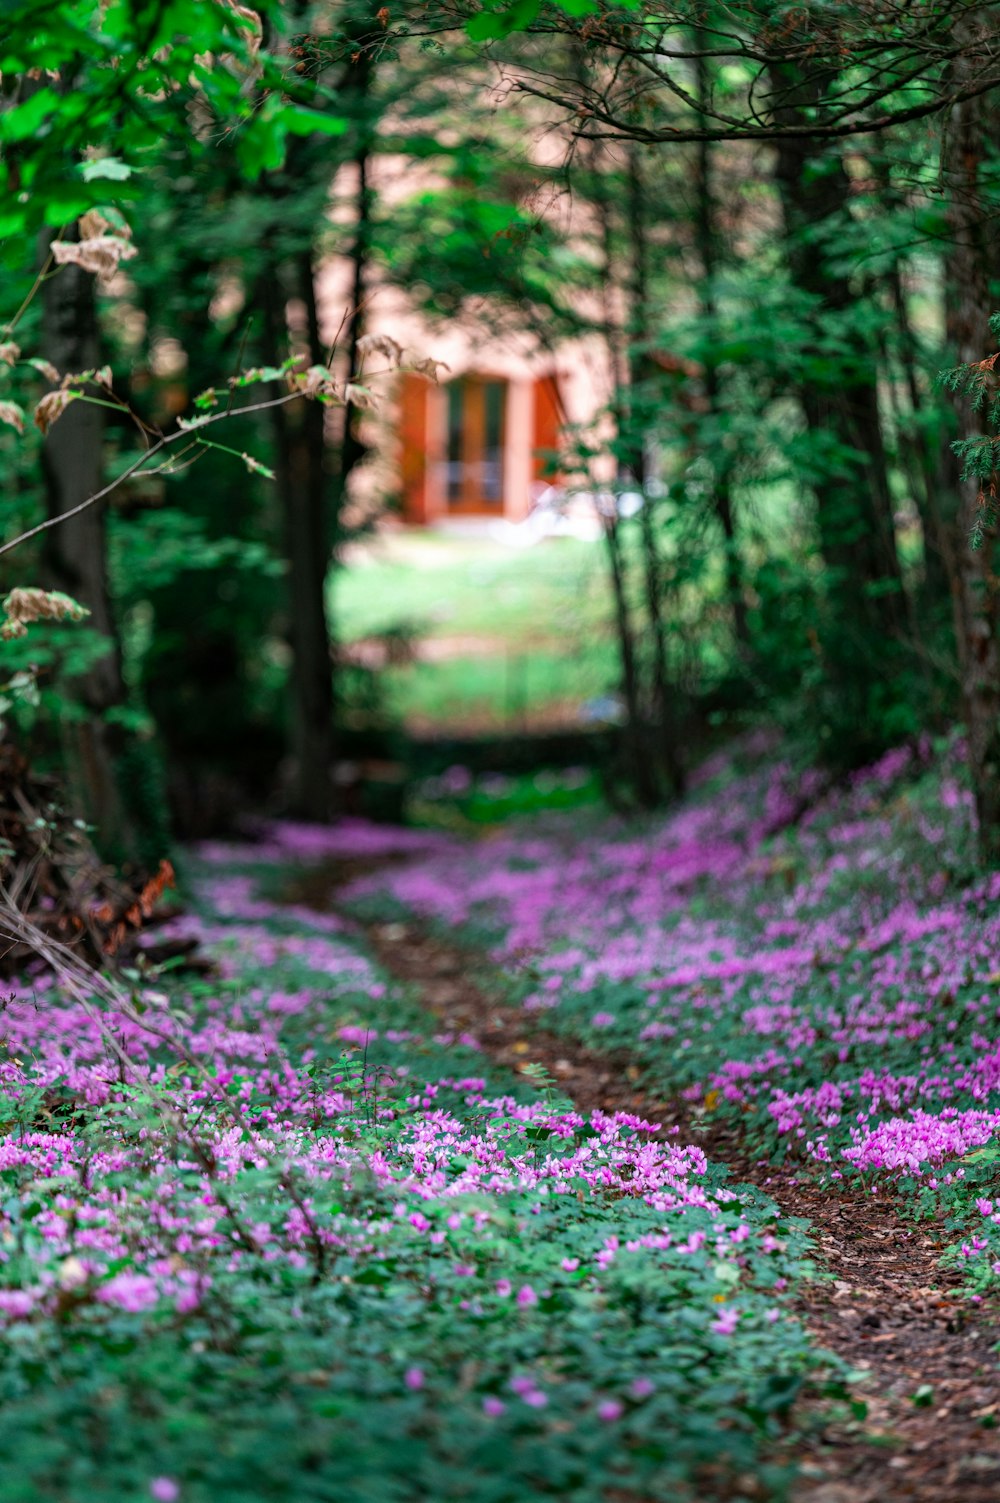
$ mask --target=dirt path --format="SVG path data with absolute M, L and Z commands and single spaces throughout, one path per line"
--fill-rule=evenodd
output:
M 855 1392 L 869 1406 L 865 1420 L 828 1427 L 798 1455 L 805 1471 L 796 1498 L 811 1503 L 1000 1503 L 1000 1423 L 1000 1373 L 995 1352 L 997 1311 L 941 1292 L 947 1280 L 937 1265 L 942 1244 L 924 1229 L 907 1226 L 894 1203 L 847 1190 L 840 1195 L 770 1168 L 767 1189 L 786 1213 L 811 1220 L 820 1260 L 833 1277 L 806 1287 L 800 1312 L 817 1342 L 866 1372 Z M 472 1032 L 492 1059 L 516 1070 L 530 1061 L 543 1064 L 581 1109 L 632 1110 L 665 1126 L 678 1125 L 716 1161 L 728 1163 L 738 1180 L 760 1181 L 762 1171 L 749 1160 L 732 1128 L 691 1123 L 674 1104 L 658 1101 L 639 1088 L 640 1071 L 627 1058 L 595 1053 L 537 1028 L 521 1010 L 505 1004 L 499 978 L 491 978 L 486 958 L 431 936 L 414 923 L 371 924 L 366 931 L 373 951 L 388 972 L 419 989 L 424 1005 L 452 1030 Z

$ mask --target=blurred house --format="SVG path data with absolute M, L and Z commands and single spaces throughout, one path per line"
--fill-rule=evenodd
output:
M 566 462 L 575 435 L 603 429 L 611 389 L 606 348 L 598 337 L 574 339 L 551 349 L 484 298 L 467 307 L 459 319 L 432 322 L 423 318 L 398 287 L 370 286 L 364 312 L 365 333 L 387 335 L 404 347 L 408 359 L 442 362 L 438 382 L 405 370 L 389 380 L 375 376 L 380 415 L 366 418 L 366 438 L 373 455 L 352 482 L 352 493 L 368 507 L 378 499 L 389 500 L 396 515 L 412 526 L 432 525 L 452 519 L 480 518 L 519 523 L 528 517 L 542 495 L 551 505 L 554 489 L 574 466 Z M 318 298 L 324 337 L 334 339 L 351 301 L 352 268 L 344 259 L 331 257 L 319 274 Z
M 471 517 L 523 523 L 543 496 L 550 505 L 554 493 L 571 475 L 579 482 L 571 452 L 576 433 L 592 437 L 610 396 L 603 343 L 598 339 L 566 341 L 554 351 L 545 349 L 527 330 L 498 326 L 496 312 L 487 303 L 451 323 L 431 325 L 408 307 L 398 289 L 385 288 L 375 291 L 366 310 L 366 331 L 389 334 L 404 346 L 408 358 L 442 361 L 438 382 L 411 372 L 401 371 L 387 390 L 379 426 L 371 438 L 380 456 L 363 488 L 378 487 L 392 502 L 404 524 L 422 526 Z
M 503 372 L 471 361 L 463 372 L 437 385 L 411 373 L 401 375 L 396 436 L 400 474 L 400 498 L 403 521 L 413 524 L 427 524 L 454 517 L 492 517 L 517 522 L 528 516 L 537 498 L 550 487 L 559 449 L 564 401 L 557 372 L 538 374 L 530 369 Z

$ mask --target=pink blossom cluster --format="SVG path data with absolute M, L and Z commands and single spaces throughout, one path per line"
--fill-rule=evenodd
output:
M 41 1131 L 20 1126 L 0 1136 L 0 1174 L 28 1200 L 38 1184 L 47 1188 L 25 1244 L 13 1205 L 0 1214 L 0 1320 L 11 1323 L 80 1303 L 137 1314 L 166 1306 L 184 1315 L 206 1299 L 218 1279 L 248 1261 L 303 1270 L 319 1248 L 353 1257 L 369 1256 L 389 1236 L 414 1238 L 470 1276 L 479 1272 L 478 1234 L 499 1196 L 635 1199 L 656 1215 L 656 1232 L 600 1248 L 582 1272 L 597 1280 L 619 1257 L 698 1254 L 740 1260 L 754 1232 L 732 1190 L 708 1187 L 706 1157 L 627 1112 L 582 1114 L 539 1097 L 527 1103 L 489 1089 L 481 1075 L 458 1073 L 432 1081 L 415 1078 L 407 1065 L 375 1072 L 363 1052 L 379 1038 L 390 1044 L 424 1043 L 413 1028 L 376 1027 L 362 1020 L 385 1002 L 386 984 L 339 928 L 322 922 L 281 932 L 250 886 L 206 864 L 205 900 L 218 905 L 210 917 L 185 922 L 218 957 L 226 979 L 206 996 L 172 998 L 149 989 L 136 1012 L 78 1001 L 53 977 L 40 974 L 20 988 L 4 1014 L 3 1094 L 10 1111 L 38 1112 L 41 1101 L 64 1110 L 63 1124 Z M 99 1139 L 75 1125 L 82 1106 L 111 1109 Z M 337 1066 L 314 1069 L 318 1046 L 335 1041 L 354 1051 Z M 149 1096 L 141 1127 L 133 1123 L 126 1102 L 137 1093 Z M 536 1303 L 540 1292 L 526 1283 L 515 1294 L 520 1309 Z M 553 1258 L 552 1278 L 569 1277 L 566 1248 Z
M 1000 1107 L 1000 873 L 957 886 L 950 873 L 965 866 L 973 832 L 971 798 L 958 779 L 959 746 L 935 763 L 928 743 L 896 748 L 844 784 L 833 785 L 814 770 L 799 771 L 761 738 L 743 771 L 723 753 L 704 767 L 689 798 L 640 830 L 608 820 L 603 826 L 550 822 L 543 833 L 514 827 L 490 840 L 488 861 L 479 847 L 449 842 L 354 884 L 352 898 L 363 902 L 380 893 L 455 933 L 474 923 L 497 934 L 496 957 L 517 978 L 525 974 L 524 1008 L 545 1013 L 546 1025 L 653 1060 L 665 1086 L 696 1100 L 715 1094 L 815 1161 L 896 1174 L 915 1172 L 957 1157 L 992 1136 Z

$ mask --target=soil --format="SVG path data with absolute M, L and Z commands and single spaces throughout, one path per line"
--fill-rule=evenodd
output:
M 794 1451 L 802 1472 L 795 1503 L 1000 1503 L 1000 1404 L 1000 1368 L 997 1356 L 996 1305 L 949 1292 L 940 1264 L 943 1242 L 930 1230 L 907 1223 L 893 1198 L 876 1198 L 848 1185 L 839 1193 L 788 1170 L 751 1160 L 734 1125 L 693 1119 L 683 1103 L 660 1100 L 642 1088 L 639 1064 L 626 1056 L 596 1052 L 540 1029 L 522 1010 L 505 1003 L 503 983 L 484 958 L 409 923 L 371 924 L 365 929 L 373 951 L 386 971 L 417 989 L 423 1004 L 451 1030 L 473 1033 L 490 1059 L 518 1071 L 530 1062 L 544 1065 L 580 1110 L 629 1110 L 701 1144 L 711 1159 L 728 1165 L 736 1181 L 763 1184 L 785 1214 L 809 1219 L 818 1268 L 827 1275 L 804 1284 L 798 1311 L 819 1345 L 841 1356 L 861 1375 L 850 1391 L 868 1410 L 862 1418 L 826 1422 Z M 329 872 L 323 902 L 314 881 L 308 901 L 325 908 L 336 904 Z

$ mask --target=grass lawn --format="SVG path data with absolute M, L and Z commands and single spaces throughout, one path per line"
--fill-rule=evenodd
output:
M 458 730 L 544 728 L 578 723 L 580 704 L 614 689 L 617 667 L 611 603 L 602 544 L 557 537 L 521 550 L 490 539 L 413 532 L 400 535 L 383 535 L 355 550 L 330 587 L 330 607 L 338 639 L 347 644 L 364 643 L 388 631 L 412 631 L 417 643 L 415 662 L 385 668 L 384 684 L 389 706 L 414 729 L 445 725 Z

